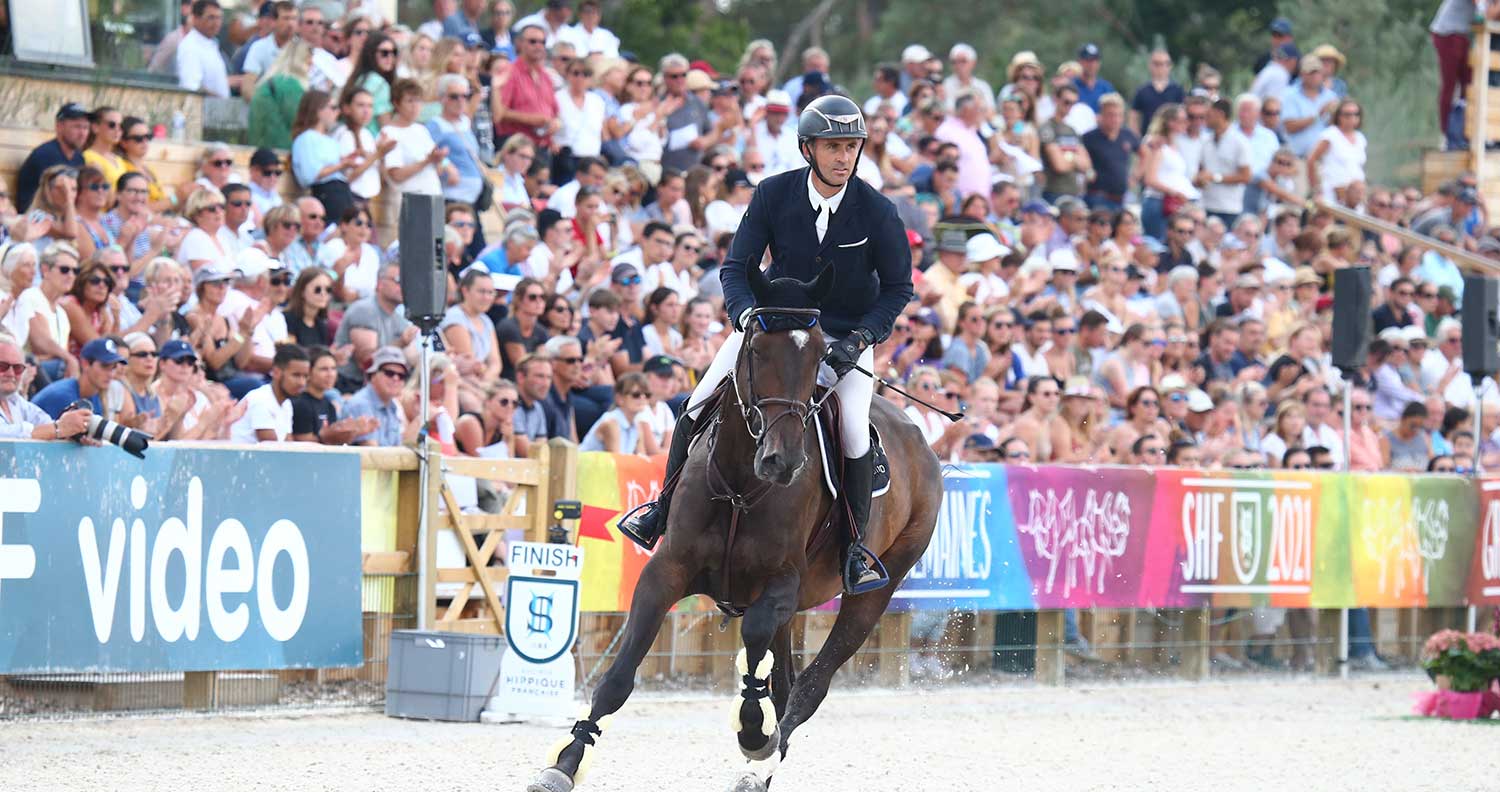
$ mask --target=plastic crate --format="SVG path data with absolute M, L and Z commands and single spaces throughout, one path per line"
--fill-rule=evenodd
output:
M 477 722 L 499 675 L 501 659 L 505 651 L 504 636 L 413 630 L 398 630 L 391 633 L 385 709 L 386 716 L 458 722 Z

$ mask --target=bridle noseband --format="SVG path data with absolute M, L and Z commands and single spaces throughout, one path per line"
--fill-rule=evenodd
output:
M 739 355 L 745 364 L 749 380 L 747 392 L 742 395 L 738 376 L 739 360 L 731 374 L 731 383 L 749 434 L 758 446 L 764 436 L 781 420 L 789 416 L 794 416 L 805 430 L 833 389 L 829 389 L 821 399 L 816 396 L 806 400 L 771 397 L 756 397 L 754 390 L 754 357 L 750 349 L 755 332 L 785 332 L 795 330 L 809 330 L 817 325 L 820 314 L 818 309 L 784 308 L 758 308 L 751 312 L 746 320 L 745 334 Z M 767 422 L 765 407 L 783 407 Z

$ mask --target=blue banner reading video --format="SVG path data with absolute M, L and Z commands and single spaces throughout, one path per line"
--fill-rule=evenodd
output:
M 86 448 L 69 443 L 0 442 L 0 672 L 184 671 L 352 666 L 362 661 L 359 457 L 355 454 L 206 449 L 153 445 L 142 462 L 111 446 Z

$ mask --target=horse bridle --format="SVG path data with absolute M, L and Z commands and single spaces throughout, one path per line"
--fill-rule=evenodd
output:
M 829 388 L 821 399 L 815 395 L 807 400 L 791 399 L 776 397 L 757 397 L 754 391 L 754 357 L 750 350 L 754 332 L 783 332 L 795 330 L 809 330 L 816 326 L 821 312 L 816 309 L 786 308 L 756 308 L 747 316 L 740 356 L 744 358 L 749 380 L 747 393 L 742 394 L 738 377 L 739 360 L 731 374 L 731 383 L 748 431 L 757 444 L 782 419 L 793 415 L 805 430 L 833 390 Z M 783 408 L 767 421 L 765 407 L 779 407 Z

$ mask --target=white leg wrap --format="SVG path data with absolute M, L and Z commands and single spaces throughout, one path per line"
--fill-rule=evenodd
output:
M 768 737 L 775 733 L 777 722 L 773 702 L 769 696 L 758 700 L 762 715 L 761 733 Z M 753 678 L 763 682 L 768 680 L 774 668 L 774 654 L 768 651 L 757 664 Z M 731 715 L 731 727 L 734 732 L 742 731 L 741 711 L 742 705 L 746 700 L 742 684 L 740 692 L 732 702 Z M 741 648 L 736 658 L 736 668 L 741 677 L 750 675 L 746 648 Z

